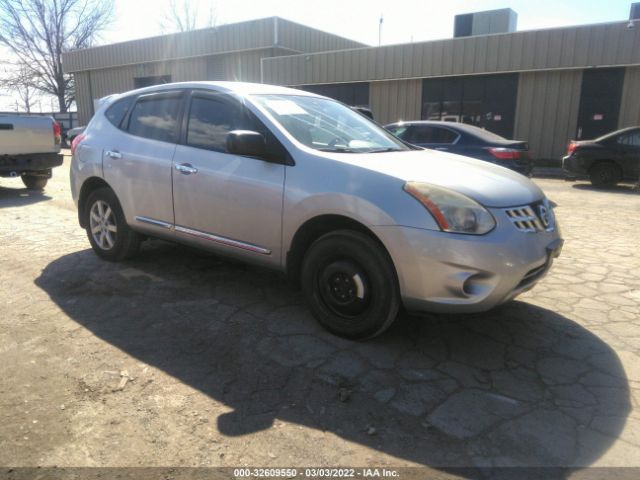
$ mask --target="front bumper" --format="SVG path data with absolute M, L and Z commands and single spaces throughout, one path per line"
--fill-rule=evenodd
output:
M 496 228 L 490 233 L 480 236 L 456 234 L 399 226 L 374 227 L 374 231 L 386 246 L 396 267 L 403 302 L 406 310 L 418 312 L 468 313 L 485 311 L 505 302 L 530 289 L 547 273 L 553 261 L 560 253 L 563 244 L 557 224 L 554 231 L 529 233 L 518 231 L 506 217 L 502 209 L 490 209 L 497 222 Z

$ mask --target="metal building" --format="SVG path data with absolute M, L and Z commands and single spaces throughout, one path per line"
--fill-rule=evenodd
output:
M 87 122 L 93 114 L 95 101 L 107 95 L 155 84 L 183 81 L 214 80 L 233 80 L 255 82 L 261 82 L 261 60 L 270 57 L 361 47 L 361 43 L 275 17 L 144 39 L 72 51 L 63 55 L 63 67 L 66 73 L 73 73 L 76 85 L 76 100 L 80 122 Z
M 497 23 L 480 15 L 481 22 L 503 25 L 504 33 L 474 34 L 473 26 L 463 25 L 462 36 L 443 40 L 377 47 L 371 47 L 278 18 L 273 18 L 71 52 L 64 56 L 64 69 L 75 74 L 80 121 L 86 121 L 92 115 L 93 101 L 105 95 L 155 83 L 188 80 L 231 80 L 258 81 L 307 89 L 356 105 L 369 105 L 380 124 L 400 120 L 437 119 L 473 123 L 505 136 L 529 141 L 532 154 L 537 160 L 560 159 L 570 138 L 592 138 L 608 131 L 640 123 L 640 21 L 630 20 L 612 23 L 516 32 L 513 11 L 498 10 L 495 14 L 507 19 Z M 479 31 L 490 27 L 475 27 Z

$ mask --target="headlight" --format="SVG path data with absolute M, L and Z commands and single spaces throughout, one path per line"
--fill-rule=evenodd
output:
M 421 182 L 407 182 L 403 189 L 415 198 L 431 213 L 442 230 L 448 232 L 481 235 L 487 233 L 495 227 L 495 220 L 485 208 L 469 197 L 448 189 Z

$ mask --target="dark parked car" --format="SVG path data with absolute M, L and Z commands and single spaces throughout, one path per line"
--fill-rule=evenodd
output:
M 426 148 L 439 150 L 487 161 L 516 171 L 525 175 L 530 175 L 532 168 L 527 142 L 506 139 L 489 131 L 468 124 L 437 121 L 413 121 L 409 122 L 402 122 L 386 125 L 386 129 L 401 139 L 411 144 Z
M 588 177 L 593 185 L 600 187 L 612 186 L 625 179 L 637 181 L 640 175 L 640 127 L 630 127 L 607 134 L 594 140 L 570 141 L 568 145 L 567 155 L 563 158 L 563 168 L 569 176 L 580 178 Z

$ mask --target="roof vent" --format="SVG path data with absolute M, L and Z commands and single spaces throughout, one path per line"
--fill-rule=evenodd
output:
M 508 33 L 516 31 L 517 21 L 517 13 L 509 8 L 456 15 L 454 22 L 454 37 L 461 37 L 499 33 Z

